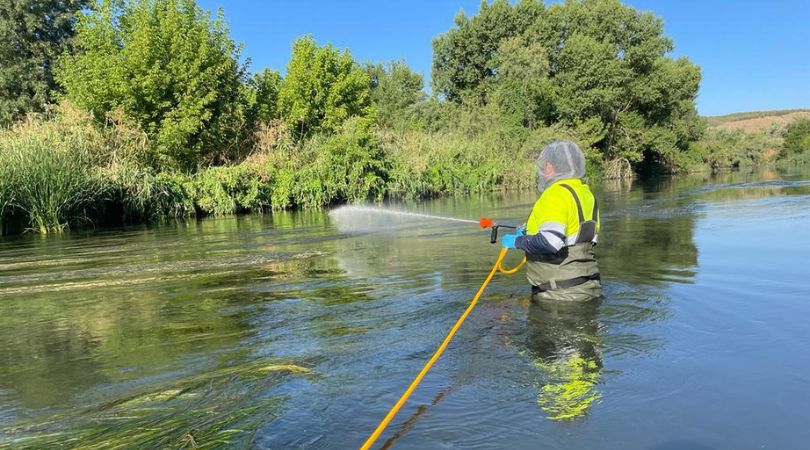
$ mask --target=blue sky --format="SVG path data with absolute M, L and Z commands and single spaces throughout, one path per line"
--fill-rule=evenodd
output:
M 712 115 L 743 111 L 810 107 L 810 0 L 703 0 L 628 0 L 627 4 L 639 9 L 651 11 L 665 20 L 665 34 L 675 41 L 674 56 L 686 56 L 701 66 L 704 73 L 697 107 L 702 115 Z M 234 39 L 244 44 L 244 55 L 251 58 L 253 71 L 268 67 L 283 71 L 289 58 L 292 39 L 307 34 L 312 34 L 319 44 L 330 43 L 339 48 L 348 48 L 357 60 L 379 62 L 402 59 L 413 69 L 429 77 L 432 55 L 432 38 L 452 27 L 455 14 L 462 9 L 472 16 L 478 9 L 479 1 L 423 0 L 395 1 L 345 0 L 252 1 L 248 0 L 200 0 L 200 4 L 207 9 L 223 8 Z

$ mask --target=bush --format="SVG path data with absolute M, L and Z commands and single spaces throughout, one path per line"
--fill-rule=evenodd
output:
M 270 181 L 271 177 L 269 169 L 254 164 L 245 163 L 235 166 L 215 167 L 197 173 L 192 179 L 190 187 L 194 201 L 198 210 L 202 213 L 216 215 L 232 214 L 239 212 L 262 212 L 269 209 L 271 196 Z
M 500 127 L 496 124 L 473 132 L 462 126 L 454 130 L 447 130 L 428 133 L 416 130 L 404 130 L 383 135 L 384 147 L 392 166 L 388 186 L 388 195 L 395 197 L 417 198 L 440 194 L 489 191 L 499 188 L 514 188 L 534 185 L 533 160 L 520 150 L 524 140 L 523 136 L 514 134 L 511 129 Z
M 278 170 L 276 179 L 272 183 L 271 205 L 276 209 L 283 209 L 295 206 L 307 208 L 319 207 L 338 202 L 352 202 L 382 198 L 385 193 L 388 174 L 388 162 L 372 129 L 372 121 L 367 118 L 354 117 L 346 121 L 342 126 L 339 133 L 331 135 L 318 134 L 309 140 L 292 148 L 287 143 L 280 143 L 272 151 L 269 159 L 276 162 Z
M 806 153 L 810 152 L 810 119 L 801 119 L 793 122 L 789 125 L 785 131 L 784 136 L 783 152 L 782 156 L 789 159 L 796 159 Z
M 529 130 L 510 120 L 504 120 L 496 104 L 483 107 L 460 106 L 452 123 L 436 131 L 426 131 L 410 129 L 389 130 L 380 134 L 386 154 L 392 165 L 387 190 L 389 196 L 396 197 L 417 198 L 437 195 L 502 190 L 530 189 L 535 186 L 536 178 L 535 160 L 544 146 L 556 140 L 567 139 L 576 142 L 585 153 L 589 177 L 595 177 L 602 168 L 602 154 L 592 146 L 603 137 L 602 127 L 594 126 L 597 121 L 587 121 L 574 128 L 556 125 Z
M 175 217 L 182 217 L 194 214 L 195 210 L 192 196 L 190 192 L 190 179 L 186 176 L 178 173 L 168 172 L 155 173 L 153 168 L 141 166 L 131 161 L 124 160 L 114 162 L 102 170 L 109 195 L 107 201 L 111 209 L 121 209 L 121 222 L 155 221 Z
M 0 231 L 6 232 L 12 229 L 29 229 L 39 233 L 59 232 L 74 225 L 97 221 L 120 223 L 147 221 L 194 214 L 195 210 L 188 176 L 173 172 L 158 172 L 144 163 L 148 149 L 148 142 L 144 133 L 117 114 L 111 115 L 105 126 L 98 126 L 90 115 L 64 103 L 46 117 L 32 117 L 10 129 L 0 132 Z
M 390 180 L 388 184 L 388 195 L 394 197 L 417 198 L 441 194 L 485 191 L 494 189 L 503 178 L 502 174 L 504 166 L 502 158 L 484 142 L 467 139 L 462 135 L 449 132 L 425 133 L 417 131 L 407 131 L 389 136 L 386 149 L 392 161 Z
M 771 162 L 778 151 L 780 139 L 763 132 L 749 133 L 738 130 L 709 129 L 701 140 L 691 143 L 687 152 L 678 155 L 678 171 L 693 171 L 708 168 L 714 171 L 725 169 L 749 166 Z
M 355 202 L 370 199 L 380 199 L 384 195 L 387 176 L 387 161 L 372 131 L 372 120 L 365 118 L 354 117 L 344 123 L 339 133 L 331 136 L 314 139 L 312 143 L 312 150 L 317 156 L 314 166 L 320 169 L 321 179 L 332 202 Z

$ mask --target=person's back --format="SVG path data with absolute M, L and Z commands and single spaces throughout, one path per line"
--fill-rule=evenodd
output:
M 526 224 L 525 234 L 513 235 L 504 241 L 504 245 L 526 251 L 528 281 L 532 284 L 533 298 L 539 300 L 582 301 L 601 296 L 601 285 L 598 267 L 594 252 L 600 226 L 597 202 L 587 185 L 581 181 L 584 174 L 584 156 L 579 148 L 572 142 L 562 141 L 553 143 L 543 149 L 538 160 L 539 181 L 538 186 L 542 193 L 535 205 Z

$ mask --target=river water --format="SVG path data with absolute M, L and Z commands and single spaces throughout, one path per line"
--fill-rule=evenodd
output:
M 486 231 L 464 223 L 393 221 L 384 230 L 340 233 L 323 212 L 301 212 L 256 216 L 213 218 L 155 226 L 73 233 L 60 237 L 11 236 L 0 241 L 0 448 L 207 448 L 228 447 L 338 449 L 359 447 L 408 384 L 471 298 L 498 255 Z M 498 275 L 445 353 L 377 443 L 379 448 L 732 449 L 804 449 L 810 441 L 810 263 L 810 172 L 793 170 L 609 184 L 598 188 L 603 224 L 598 251 L 604 284 L 604 299 L 578 308 L 531 304 L 524 274 Z M 396 206 L 416 212 L 464 218 L 493 217 L 503 222 L 523 222 L 535 198 L 534 193 L 444 199 Z

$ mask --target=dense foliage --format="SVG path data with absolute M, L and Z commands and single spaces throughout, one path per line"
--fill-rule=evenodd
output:
M 749 167 L 761 164 L 774 162 L 779 152 L 780 140 L 778 136 L 764 132 L 748 133 L 738 130 L 708 129 L 702 140 L 691 143 L 689 151 L 682 155 L 684 163 L 693 166 L 706 165 L 714 171 L 731 168 Z
M 413 120 L 417 117 L 416 107 L 427 99 L 423 89 L 424 81 L 421 75 L 410 70 L 405 63 L 397 61 L 386 65 L 380 64 L 367 64 L 366 71 L 369 77 L 371 100 L 376 107 L 378 124 L 383 128 L 393 128 L 401 125 L 414 126 Z
M 278 93 L 278 113 L 300 139 L 316 132 L 336 132 L 344 121 L 353 116 L 361 116 L 366 117 L 373 113 L 370 101 L 368 76 L 358 65 L 347 51 L 341 52 L 329 46 L 319 47 L 311 37 L 304 37 L 293 43 L 292 56 L 287 68 L 286 76 Z
M 47 104 L 52 101 L 52 92 L 57 88 L 54 78 L 53 70 L 57 57 L 64 52 L 70 50 L 77 13 L 88 4 L 89 0 L 40 0 L 34 1 L 0 0 L 0 83 L 0 126 L 22 119 L 30 112 L 41 112 Z
M 221 13 L 215 19 L 198 7 L 193 0 L 133 0 L 126 2 L 103 0 L 97 4 L 95 10 L 81 17 L 75 42 L 76 51 L 61 60 L 57 78 L 66 90 L 65 98 L 103 118 L 108 113 L 119 108 L 148 134 L 150 145 L 149 164 L 155 167 L 167 167 L 188 170 L 217 161 L 226 161 L 238 156 L 248 132 L 246 103 L 243 99 L 246 75 L 244 66 L 240 65 L 238 48 L 230 38 Z
M 0 134 L 0 174 L 6 191 L 0 194 L 0 207 L 5 203 L 7 216 L 1 221 L 43 233 L 62 230 L 74 219 L 81 220 L 84 216 L 84 210 L 92 204 L 101 186 L 101 176 L 95 169 L 103 148 L 101 133 L 86 120 L 71 114 L 59 116 L 58 120 L 46 122 L 34 121 L 23 122 Z
M 99 0 L 74 18 L 84 2 L 0 2 L 0 21 L 19 20 L 25 25 L 0 27 L 0 52 L 10 63 L 0 68 L 0 121 L 18 120 L 17 124 L 0 132 L 0 230 L 49 232 L 87 223 L 127 223 L 201 214 L 226 214 L 312 207 L 393 197 L 416 198 L 444 194 L 534 187 L 534 159 L 543 145 L 558 139 L 575 140 L 586 153 L 589 178 L 623 178 L 643 170 L 714 170 L 770 162 L 780 156 L 796 159 L 808 149 L 808 123 L 791 125 L 782 144 L 782 129 L 753 134 L 709 128 L 694 110 L 701 70 L 685 58 L 671 59 L 672 42 L 664 36 L 662 20 L 613 0 L 571 0 L 546 6 L 536 0 L 483 2 L 476 16 L 457 15 L 454 27 L 434 40 L 433 94 L 425 93 L 423 77 L 401 62 L 359 64 L 349 53 L 305 36 L 295 41 L 285 75 L 266 68 L 250 76 L 220 12 L 214 18 L 191 0 Z M 61 105 L 48 112 L 42 109 L 51 92 L 60 92 Z M 44 113 L 22 120 L 24 112 L 40 110 Z
M 784 136 L 784 157 L 791 159 L 796 159 L 802 157 L 807 157 L 807 154 L 810 154 L 810 119 L 801 119 L 794 122 L 787 127 Z
M 463 15 L 457 17 L 455 27 L 434 41 L 433 85 L 435 90 L 454 102 L 472 101 L 498 104 L 505 115 L 530 128 L 559 123 L 572 127 L 588 126 L 592 132 L 594 147 L 607 162 L 618 158 L 635 164 L 646 159 L 673 170 L 679 165 L 679 156 L 703 131 L 694 106 L 700 79 L 700 69 L 685 58 L 674 60 L 666 55 L 674 46 L 663 34 L 663 21 L 649 13 L 639 12 L 614 0 L 571 0 L 544 8 L 540 2 L 525 0 L 511 6 L 506 0 L 496 0 L 492 5 L 482 4 L 480 13 L 471 19 Z
M 462 12 L 455 19 L 455 28 L 437 38 L 433 43 L 434 53 L 432 80 L 434 90 L 449 100 L 458 102 L 470 95 L 485 98 L 490 88 L 486 82 L 498 76 L 498 58 L 500 47 L 502 42 L 523 34 L 540 18 L 543 11 L 543 4 L 536 0 L 523 0 L 512 7 L 507 0 L 497 0 L 492 4 L 482 1 L 479 13 L 470 19 Z

